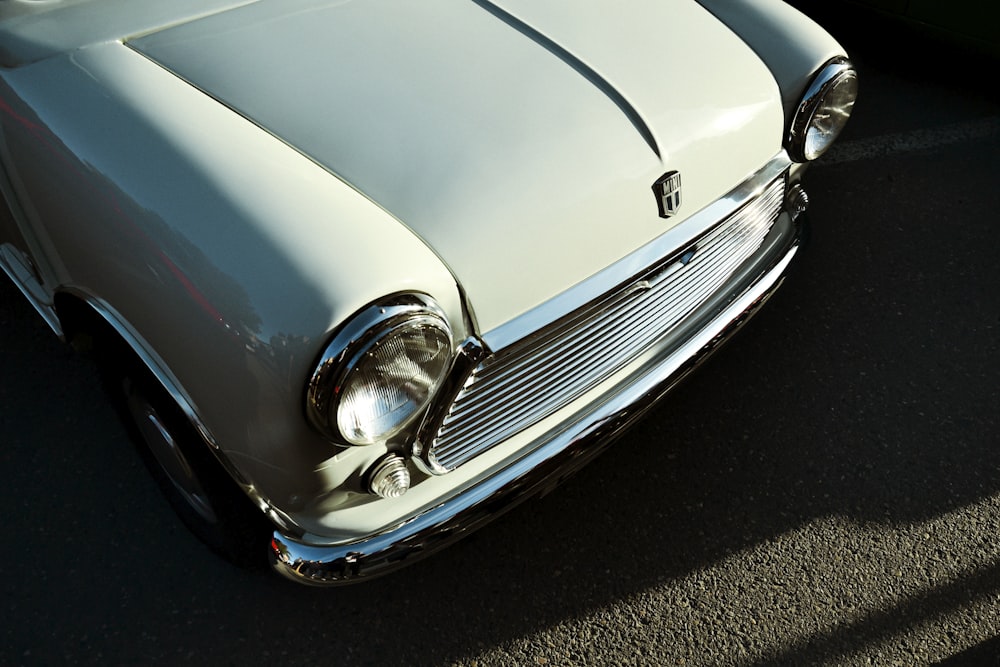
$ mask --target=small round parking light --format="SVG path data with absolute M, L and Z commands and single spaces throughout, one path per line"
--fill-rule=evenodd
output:
M 395 454 L 391 454 L 378 461 L 368 474 L 369 482 L 369 492 L 383 498 L 393 498 L 401 496 L 406 493 L 410 485 L 410 475 L 404 458 Z

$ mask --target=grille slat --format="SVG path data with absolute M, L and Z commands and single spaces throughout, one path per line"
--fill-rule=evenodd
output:
M 677 327 L 683 320 L 713 296 L 743 263 L 758 250 L 781 210 L 785 183 L 784 176 L 771 183 L 760 196 L 743 206 L 697 241 L 695 257 L 685 266 L 673 258 L 658 263 L 573 313 L 499 351 L 481 363 L 458 396 L 440 426 L 430 452 L 439 468 L 451 470 L 558 410 L 625 365 Z

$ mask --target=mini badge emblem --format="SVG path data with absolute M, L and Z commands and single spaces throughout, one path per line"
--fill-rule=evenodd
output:
M 659 178 L 652 187 L 658 203 L 660 217 L 667 218 L 675 214 L 681 205 L 681 178 L 678 171 L 670 171 Z

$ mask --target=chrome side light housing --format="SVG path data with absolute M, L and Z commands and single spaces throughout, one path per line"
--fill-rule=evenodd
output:
M 389 454 L 374 465 L 368 474 L 368 491 L 372 494 L 384 498 L 395 498 L 404 495 L 410 487 L 410 475 L 404 458 L 397 454 Z
M 857 72 L 847 59 L 835 59 L 824 66 L 811 82 L 795 112 L 790 126 L 789 145 L 789 154 L 796 162 L 808 162 L 820 157 L 830 146 L 843 129 L 852 111 L 858 91 Z
M 449 370 L 453 357 L 453 335 L 443 312 L 428 296 L 407 293 L 364 308 L 338 332 L 324 351 L 308 384 L 306 411 L 311 423 L 329 439 L 346 445 L 368 445 L 387 441 L 405 430 L 426 410 Z

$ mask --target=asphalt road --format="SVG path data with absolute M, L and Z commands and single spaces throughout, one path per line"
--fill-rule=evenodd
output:
M 784 288 L 746 330 L 613 449 L 557 491 L 525 506 L 445 552 L 388 578 L 340 590 L 317 590 L 294 586 L 267 573 L 241 571 L 218 560 L 187 534 L 160 498 L 101 395 L 93 369 L 55 339 L 5 280 L 0 284 L 0 491 L 7 537 L 0 558 L 0 663 L 15 665 L 93 664 L 502 665 L 613 664 L 1000 664 L 1000 410 L 1000 95 L 971 73 L 975 65 L 995 74 L 998 66 L 926 43 L 888 47 L 868 35 L 833 27 L 858 60 L 863 94 L 842 143 L 809 174 L 810 240 Z

